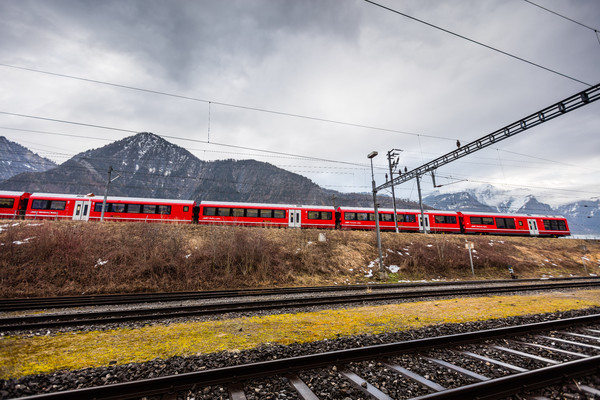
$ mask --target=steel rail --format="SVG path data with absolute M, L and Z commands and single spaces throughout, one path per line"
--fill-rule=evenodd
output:
M 382 293 L 367 293 L 287 299 L 281 300 L 269 300 L 186 306 L 179 306 L 98 312 L 25 316 L 6 318 L 0 318 L 0 332 L 22 331 L 101 324 L 114 324 L 130 322 L 193 317 L 231 313 L 253 312 L 289 308 L 296 308 L 345 304 L 422 298 L 485 295 L 516 292 L 580 288 L 600 285 L 600 280 L 560 283 L 519 285 L 515 284 L 491 287 L 484 287 L 428 290 Z
M 540 331 L 547 331 L 587 324 L 596 324 L 600 322 L 600 314 L 594 315 L 500 328 L 386 344 L 323 353 L 228 367 L 104 386 L 29 396 L 21 400 L 70 400 L 86 398 L 100 400 L 122 400 L 164 394 L 216 385 L 225 385 L 255 379 L 289 374 L 294 372 L 369 360 L 376 360 L 404 353 L 411 353 L 450 345 L 454 346 L 511 336 L 527 334 Z M 505 377 L 419 397 L 417 399 L 430 399 L 499 398 L 526 390 L 549 385 L 567 376 L 594 373 L 600 370 L 600 355 L 537 370 L 519 373 Z
M 296 287 L 261 289 L 244 289 L 155 293 L 117 294 L 78 296 L 70 296 L 46 298 L 28 298 L 0 299 L 0 312 L 47 309 L 54 308 L 76 308 L 89 306 L 114 305 L 177 301 L 197 300 L 227 298 L 259 297 L 264 296 L 299 294 L 308 294 L 318 292 L 341 292 L 367 290 L 373 291 L 395 289 L 420 288 L 444 286 L 455 286 L 460 285 L 467 286 L 504 284 L 515 280 L 477 280 L 475 281 L 428 282 L 420 282 L 385 284 L 374 284 L 309 287 Z M 529 279 L 519 279 L 518 282 L 525 283 L 538 283 L 588 280 L 592 281 L 596 280 L 600 281 L 600 277 L 571 277 L 569 278 Z

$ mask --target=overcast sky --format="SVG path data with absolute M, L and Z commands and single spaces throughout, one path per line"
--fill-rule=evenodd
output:
M 537 4 L 580 23 L 572 22 L 523 0 L 377 0 L 379 4 L 547 68 L 551 72 L 361 0 L 113 0 L 2 0 L 0 10 L 0 134 L 60 164 L 76 154 L 143 131 L 152 132 L 191 151 L 201 159 L 257 159 L 306 176 L 323 187 L 343 191 L 369 192 L 371 180 L 367 154 L 378 150 L 379 156 L 374 159 L 377 185 L 384 183 L 389 149 L 402 149 L 400 164 L 410 170 L 456 148 L 456 140 L 466 144 L 600 82 L 600 40 L 591 28 L 600 29 L 600 2 L 596 0 L 532 0 Z M 600 100 L 439 169 L 437 179 L 448 191 L 488 183 L 507 190 L 523 189 L 552 204 L 600 197 Z M 416 199 L 416 185 L 411 181 L 397 187 L 397 197 Z M 423 178 L 424 195 L 434 190 L 430 178 Z M 77 79 L 31 71 L 23 68 L 84 79 Z

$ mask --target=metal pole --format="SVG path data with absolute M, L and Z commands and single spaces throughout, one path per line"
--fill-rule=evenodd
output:
M 427 232 L 425 221 L 424 211 L 422 199 L 420 183 L 420 177 L 418 174 L 416 177 L 418 192 L 421 216 L 421 221 L 424 235 L 428 233 Z
M 470 262 L 472 271 L 472 275 L 475 276 L 474 269 L 472 254 L 472 249 L 473 248 L 469 247 L 468 248 L 470 258 Z
M 106 187 L 104 199 L 102 205 L 101 216 L 100 221 L 103 222 L 107 199 L 108 194 L 111 181 L 111 173 L 113 170 L 112 166 L 109 166 L 108 172 L 108 176 L 107 185 Z
M 392 192 L 393 208 L 394 212 L 393 217 L 394 218 L 395 230 L 396 233 L 399 233 L 398 223 L 397 216 L 397 212 L 395 194 L 394 185 L 391 186 Z M 391 159 L 393 151 L 390 151 L 387 153 L 388 157 L 388 161 L 390 173 L 390 180 L 393 181 L 393 173 Z
M 376 226 L 377 245 L 378 249 L 379 263 L 379 271 L 380 279 L 385 279 L 387 276 L 383 265 L 383 261 L 381 245 L 381 240 L 379 220 L 378 209 L 376 195 L 377 191 L 374 176 L 373 159 L 377 154 L 377 152 L 371 152 L 368 157 L 371 161 L 372 183 L 373 194 L 374 208 L 374 215 Z

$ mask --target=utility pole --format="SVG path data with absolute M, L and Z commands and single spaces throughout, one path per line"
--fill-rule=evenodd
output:
M 403 150 L 397 149 L 393 149 L 389 151 L 388 150 L 387 154 L 390 173 L 390 181 L 393 181 L 393 170 L 397 167 L 399 159 L 398 157 L 392 164 L 391 158 L 399 155 L 399 153 L 395 153 L 395 151 L 401 152 Z M 396 233 L 399 233 L 399 230 L 397 216 L 397 211 L 395 194 L 394 185 L 391 185 L 392 191 L 393 208 L 394 212 L 393 216 L 395 225 L 395 229 Z
M 104 215 L 106 207 L 107 200 L 109 189 L 110 183 L 120 177 L 120 175 L 118 175 L 114 178 L 111 181 L 111 174 L 114 170 L 112 166 L 109 166 L 108 173 L 108 177 L 107 182 L 104 199 L 103 199 L 101 215 L 100 221 L 103 222 L 104 218 Z
M 424 212 L 422 197 L 420 183 L 420 176 L 416 174 L 416 178 L 418 193 L 419 201 L 421 216 L 421 224 L 423 229 L 423 233 L 426 234 L 428 233 L 426 227 L 426 223 L 425 219 Z

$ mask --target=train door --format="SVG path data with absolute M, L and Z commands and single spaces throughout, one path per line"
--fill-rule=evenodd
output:
M 73 220 L 79 220 L 88 221 L 89 219 L 89 215 L 91 203 L 92 202 L 88 200 L 86 201 L 81 201 L 79 200 L 75 202 L 75 203 L 73 215 Z
M 423 229 L 423 221 L 421 217 L 421 214 L 418 214 L 419 222 L 419 231 L 422 232 L 430 232 L 429 216 L 428 214 L 424 214 L 425 220 L 425 226 Z
M 297 228 L 301 227 L 301 210 L 299 209 L 290 209 L 289 212 L 289 227 Z
M 536 236 L 539 235 L 539 231 L 538 227 L 537 222 L 535 219 L 527 219 L 530 233 L 532 236 Z

